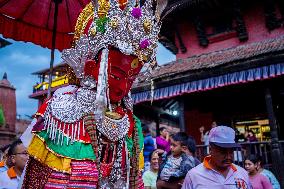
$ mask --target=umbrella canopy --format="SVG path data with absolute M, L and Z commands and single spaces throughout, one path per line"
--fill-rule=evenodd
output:
M 54 0 L 0 0 L 0 32 L 4 37 L 9 38 L 16 40 L 35 43 L 44 47 L 52 48 L 52 32 L 54 24 L 54 17 L 55 5 Z M 55 48 L 61 51 L 66 48 L 70 48 L 73 37 L 73 34 L 77 18 L 80 12 L 86 5 L 91 0 L 62 0 L 58 7 L 57 25 L 56 32 L 56 39 Z

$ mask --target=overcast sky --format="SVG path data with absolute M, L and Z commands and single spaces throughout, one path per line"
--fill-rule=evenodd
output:
M 4 73 L 6 72 L 8 76 L 8 79 L 11 83 L 16 89 L 17 107 L 17 114 L 24 118 L 28 118 L 24 115 L 30 115 L 34 114 L 37 109 L 37 100 L 28 97 L 32 92 L 32 87 L 39 79 L 35 76 L 30 74 L 34 72 L 49 67 L 50 59 L 50 50 L 30 43 L 18 42 L 8 39 L 6 39 L 11 42 L 12 44 L 3 48 L 0 48 L 0 79 L 2 79 Z M 158 52 L 157 60 L 159 65 L 175 60 L 175 56 L 167 50 L 161 45 L 159 45 Z M 55 58 L 55 64 L 61 63 L 61 55 L 59 51 L 56 51 Z

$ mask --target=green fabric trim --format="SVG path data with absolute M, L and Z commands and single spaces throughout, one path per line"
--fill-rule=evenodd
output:
M 144 139 L 142 131 L 141 123 L 140 119 L 139 119 L 135 116 L 134 115 L 135 127 L 137 128 L 138 132 L 139 142 L 139 146 L 140 150 L 143 150 L 144 144 Z M 131 157 L 133 153 L 133 139 L 128 137 L 128 136 L 127 134 L 126 141 L 128 150 L 130 154 Z
M 5 119 L 3 109 L 1 105 L 0 106 L 0 126 L 4 126 L 5 124 Z
M 136 126 L 138 130 L 139 144 L 140 150 L 143 150 L 144 144 L 144 138 L 142 130 L 141 122 L 140 119 L 135 116 L 134 115 L 135 124 L 136 122 L 135 126 Z
M 73 159 L 82 160 L 86 159 L 95 160 L 96 158 L 95 154 L 91 145 L 92 144 L 80 142 L 79 141 L 75 141 L 71 144 L 70 139 L 68 145 L 67 144 L 67 137 L 63 137 L 63 142 L 61 146 L 61 140 L 59 144 L 57 144 L 57 139 L 55 140 L 56 142 L 53 142 L 49 137 L 49 133 L 46 132 L 46 131 L 42 131 L 36 134 L 44 140 L 48 148 L 58 154 L 62 156 L 67 157 Z M 59 131 L 58 133 L 57 131 L 57 137 L 58 135 Z
M 41 131 L 41 132 L 35 134 L 37 135 L 44 140 L 48 148 L 56 153 L 56 154 L 73 159 L 79 159 L 77 160 L 86 159 L 95 160 L 96 158 L 92 147 L 91 144 L 83 143 L 84 142 L 75 141 L 71 144 L 70 140 L 67 146 L 67 138 L 65 137 L 63 138 L 63 142 L 61 146 L 61 140 L 58 145 L 57 143 L 57 139 L 55 140 L 56 142 L 54 142 L 49 138 L 49 134 L 45 131 Z M 134 116 L 135 126 L 137 128 L 138 132 L 139 142 L 139 146 L 140 150 L 142 150 L 144 145 L 144 139 L 142 131 L 141 122 L 136 116 Z M 127 136 L 126 139 L 127 147 L 130 154 L 132 157 L 133 151 L 133 139 Z M 56 136 L 58 136 L 59 132 L 57 132 Z
M 133 150 L 133 142 L 132 138 L 128 137 L 128 136 L 127 134 L 126 141 L 128 151 L 130 154 L 131 157 L 133 153 L 133 152 L 132 148 Z

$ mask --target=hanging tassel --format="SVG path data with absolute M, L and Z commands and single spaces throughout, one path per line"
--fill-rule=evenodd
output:
M 83 127 L 82 125 L 83 133 L 84 138 L 85 136 L 85 128 L 84 119 L 82 122 Z
M 74 140 L 76 140 L 77 132 L 78 128 L 76 127 L 78 126 L 76 121 L 74 124 L 75 129 L 74 134 Z
M 46 130 L 46 126 L 48 125 L 49 115 L 47 116 L 45 116 L 44 122 L 44 126 L 43 130 Z
M 48 115 L 48 119 L 47 123 L 45 127 L 47 130 L 47 128 L 51 123 L 51 117 L 52 119 L 51 115 Z
M 126 163 L 127 175 L 126 188 L 128 189 L 129 188 L 130 176 L 130 161 L 128 156 L 128 152 L 127 143 L 125 139 L 125 151 Z
M 71 137 L 70 135 L 71 139 L 71 144 L 73 144 L 74 137 L 73 139 L 74 133 L 74 126 L 75 125 L 71 124 L 71 129 L 72 127 L 71 132 Z
M 57 129 L 58 120 L 55 120 L 54 130 L 53 133 L 52 140 L 55 142 L 56 135 Z
M 51 123 L 49 125 L 49 130 L 48 128 L 49 132 L 49 138 L 51 138 L 52 131 L 53 123 L 53 117 L 51 117 Z
M 63 126 L 62 134 L 61 143 L 61 147 L 63 145 L 64 139 L 65 130 L 66 126 L 65 128 L 66 125 L 64 121 Z
M 108 72 L 107 74 L 108 58 L 108 53 L 110 52 L 106 48 L 102 50 L 102 52 L 100 66 L 99 70 L 98 81 L 96 97 L 95 101 L 96 107 L 94 114 L 97 122 L 97 123 L 102 121 L 101 120 L 103 116 L 102 115 L 107 105 L 107 99 L 106 94 L 107 82 Z
M 69 143 L 69 138 L 70 140 L 69 136 L 69 132 L 70 124 L 67 124 L 67 138 L 66 136 L 67 142 L 67 146 Z
M 62 132 L 62 123 L 61 121 L 58 127 L 58 131 L 57 142 L 57 146 L 60 142 L 60 137 L 61 139 L 60 135 L 62 134 L 61 130 Z
M 78 122 L 78 130 L 77 137 L 79 141 L 80 139 L 80 119 Z
M 50 126 L 52 121 L 52 117 L 51 117 L 48 124 L 47 125 L 47 135 L 49 131 L 50 130 Z
M 152 105 L 154 97 L 154 82 L 151 78 L 151 105 Z
M 54 140 L 56 129 L 57 124 L 57 120 L 55 119 L 53 127 L 52 138 L 52 140 Z

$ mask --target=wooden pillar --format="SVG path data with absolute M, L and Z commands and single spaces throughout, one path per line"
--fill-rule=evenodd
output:
M 180 131 L 185 132 L 186 132 L 185 122 L 184 111 L 184 99 L 182 98 L 178 100 L 179 104 L 179 123 Z
M 278 5 L 281 15 L 283 21 L 284 15 L 284 1 L 283 0 L 279 0 L 281 1 L 278 1 L 278 4 L 279 6 Z
M 180 47 L 182 53 L 186 53 L 187 52 L 187 48 L 186 48 L 182 39 L 182 35 L 181 37 L 180 32 L 178 26 L 176 26 L 176 35 L 178 39 Z
M 196 12 L 193 16 L 194 17 L 193 20 L 197 33 L 197 38 L 198 36 L 200 46 L 207 47 L 209 43 L 204 25 L 199 15 L 200 14 Z
M 280 145 L 278 141 L 278 137 L 277 124 L 276 118 L 274 113 L 272 99 L 271 92 L 269 88 L 266 88 L 265 91 L 265 95 L 266 107 L 268 115 L 270 128 L 271 138 L 271 151 L 273 171 L 274 171 L 275 175 L 279 181 L 282 189 L 283 187 L 284 189 L 284 165 L 283 167 L 284 159 L 280 149 Z
M 156 125 L 156 136 L 159 136 L 160 135 L 159 131 L 160 119 L 160 113 L 157 113 L 156 120 L 155 119 Z
M 277 18 L 276 15 L 276 13 L 275 0 L 265 0 L 264 3 L 264 8 L 265 14 L 264 12 L 266 22 L 266 26 L 268 29 L 270 31 L 279 27 L 280 27 L 280 23 Z

